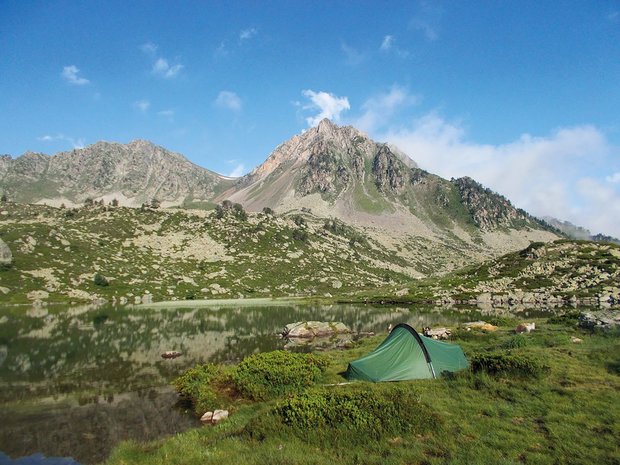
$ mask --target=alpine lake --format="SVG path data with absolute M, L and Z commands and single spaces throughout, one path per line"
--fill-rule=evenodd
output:
M 286 324 L 301 321 L 342 321 L 354 331 L 353 339 L 372 332 L 386 334 L 389 324 L 408 323 L 419 331 L 424 327 L 449 326 L 509 313 L 507 309 L 342 304 L 319 305 L 272 301 L 258 305 L 239 304 L 207 305 L 176 303 L 166 306 L 88 306 L 0 307 L 0 463 L 13 463 L 9 457 L 40 457 L 31 463 L 48 463 L 43 457 L 69 457 L 73 459 L 55 463 L 79 463 L 89 465 L 104 461 L 115 445 L 124 440 L 147 441 L 201 426 L 195 416 L 180 405 L 178 396 L 170 382 L 185 370 L 199 363 L 234 363 L 253 353 L 282 349 L 306 351 L 330 348 L 343 341 L 324 340 L 314 345 L 296 344 L 278 335 Z M 524 319 L 549 315 L 553 310 L 538 309 L 520 309 L 518 316 Z M 183 354 L 176 359 L 164 359 L 161 354 L 167 351 L 177 351 Z M 22 459 L 14 463 L 28 463 Z

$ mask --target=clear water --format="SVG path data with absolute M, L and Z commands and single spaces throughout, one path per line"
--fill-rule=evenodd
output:
M 406 322 L 417 328 L 451 324 L 483 318 L 478 310 L 459 310 L 440 308 L 375 307 L 364 305 L 279 305 L 251 307 L 242 306 L 155 309 L 105 306 L 94 308 L 89 306 L 28 308 L 22 307 L 0 308 L 0 451 L 13 458 L 39 453 L 49 457 L 72 457 L 84 464 L 98 463 L 106 458 L 115 444 L 128 439 L 144 441 L 179 432 L 198 425 L 197 420 L 177 406 L 178 398 L 169 382 L 182 371 L 198 363 L 212 362 L 233 363 L 252 353 L 282 348 L 286 342 L 275 335 L 288 323 L 307 320 L 342 321 L 358 332 L 385 332 L 388 325 Z M 163 360 L 160 354 L 169 350 L 181 351 L 183 356 L 170 360 Z

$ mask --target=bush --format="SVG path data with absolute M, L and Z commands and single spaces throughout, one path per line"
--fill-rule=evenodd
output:
M 570 326 L 575 326 L 578 324 L 581 313 L 580 311 L 570 311 L 561 315 L 556 315 L 551 317 L 547 319 L 547 323 L 552 324 L 558 324 Z
M 236 202 L 233 206 L 233 210 L 235 215 L 238 219 L 242 221 L 246 221 L 248 217 L 248 216 L 242 205 Z
M 499 316 L 495 316 L 489 320 L 489 323 L 495 326 L 505 326 L 510 327 L 515 326 L 518 322 L 517 318 L 511 317 Z
M 263 400 L 272 399 L 282 395 L 297 392 L 318 382 L 327 368 L 328 362 L 326 358 L 322 356 L 311 354 L 292 353 L 284 351 L 275 351 L 252 355 L 244 359 L 236 368 L 232 375 L 233 381 L 237 390 L 244 396 L 254 400 Z
M 109 286 L 109 282 L 106 277 L 100 274 L 101 273 L 96 273 L 94 276 L 93 281 L 95 285 L 103 287 Z
M 212 364 L 199 365 L 186 371 L 180 376 L 173 381 L 173 385 L 179 394 L 191 403 L 196 414 L 201 416 L 207 411 L 215 409 L 219 407 L 223 397 L 220 393 L 227 380 L 227 373 L 221 366 Z
M 308 234 L 306 230 L 302 229 L 297 229 L 293 231 L 292 236 L 293 239 L 299 241 L 303 242 L 307 241 L 308 238 Z
M 502 347 L 508 349 L 512 349 L 524 347 L 528 345 L 528 340 L 525 336 L 521 334 L 517 334 L 506 341 L 502 344 Z
M 300 227 L 305 225 L 306 223 L 305 219 L 300 215 L 295 215 L 293 218 L 294 224 Z
M 293 396 L 277 404 L 266 418 L 256 420 L 248 425 L 247 430 L 252 436 L 265 437 L 271 436 L 283 428 L 290 428 L 295 435 L 306 441 L 321 444 L 326 443 L 336 445 L 364 444 L 371 440 L 377 440 L 383 437 L 391 437 L 409 433 L 420 433 L 436 429 L 442 422 L 437 413 L 426 405 L 421 403 L 418 394 L 408 384 L 377 384 L 361 383 L 344 387 L 316 388 Z
M 502 374 L 509 374 L 517 376 L 532 377 L 537 377 L 548 371 L 549 367 L 537 360 L 526 354 L 507 351 L 499 351 L 490 353 L 476 354 L 470 359 L 471 367 L 474 372 L 485 372 L 493 375 Z

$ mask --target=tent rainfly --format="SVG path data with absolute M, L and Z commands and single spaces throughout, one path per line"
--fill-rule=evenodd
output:
M 410 326 L 406 324 L 397 324 L 388 336 L 375 350 L 363 357 L 349 363 L 345 376 L 348 380 L 362 380 L 375 382 L 388 381 L 399 381 L 416 379 L 435 378 L 445 372 L 453 372 L 467 368 L 468 363 L 461 348 L 457 345 L 437 341 L 420 335 Z

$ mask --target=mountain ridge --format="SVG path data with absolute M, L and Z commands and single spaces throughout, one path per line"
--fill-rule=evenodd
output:
M 138 206 L 157 197 L 165 206 L 178 204 L 188 200 L 208 201 L 217 191 L 220 184 L 227 185 L 231 180 L 195 164 L 179 153 L 169 151 L 148 141 L 137 139 L 127 144 L 100 141 L 81 149 L 75 149 L 51 155 L 28 152 L 14 159 L 4 155 L 0 163 L 0 185 L 5 193 L 20 202 L 45 203 L 57 206 L 63 203 L 70 205 L 81 204 L 88 198 L 101 198 L 108 202 L 115 198 L 123 205 Z
M 361 230 L 392 253 L 409 261 L 413 271 L 422 275 L 448 271 L 525 247 L 533 241 L 549 241 L 559 238 L 557 230 L 516 208 L 504 197 L 489 190 L 470 178 L 447 180 L 421 169 L 404 153 L 388 144 L 376 142 L 352 126 L 339 126 L 324 118 L 318 125 L 292 137 L 275 148 L 262 164 L 241 178 L 230 179 L 195 165 L 183 156 L 140 139 L 126 144 L 104 142 L 50 156 L 28 153 L 12 161 L 4 158 L 0 164 L 0 187 L 13 200 L 57 206 L 82 204 L 89 199 L 129 206 L 139 206 L 157 199 L 157 205 L 211 208 L 225 200 L 240 204 L 249 211 L 259 212 L 268 207 L 282 214 L 302 214 L 325 219 L 336 218 Z

